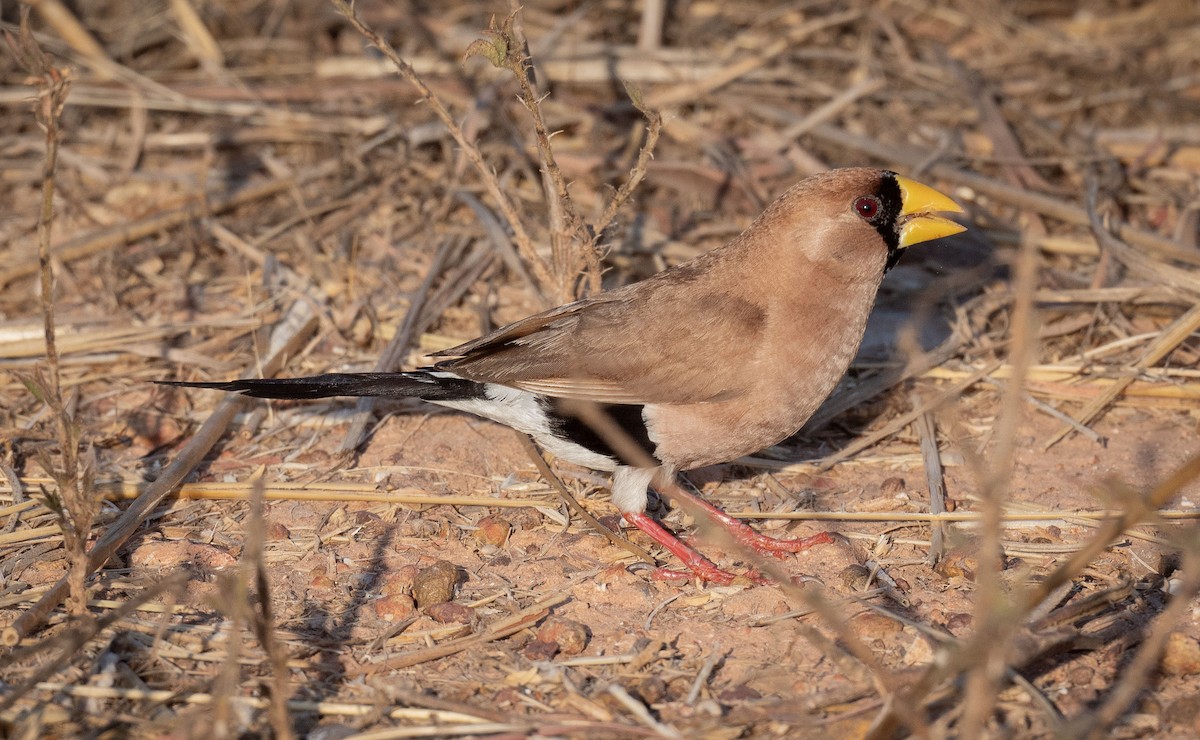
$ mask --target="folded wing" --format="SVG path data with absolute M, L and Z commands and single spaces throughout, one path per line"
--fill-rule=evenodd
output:
M 669 280 L 650 278 L 657 285 L 636 284 L 526 318 L 470 342 L 436 354 L 445 358 L 436 367 L 476 381 L 496 383 L 550 396 L 616 404 L 689 404 L 732 399 L 742 394 L 750 381 L 745 371 L 752 368 L 766 320 L 766 308 L 751 301 L 711 289 L 683 274 Z

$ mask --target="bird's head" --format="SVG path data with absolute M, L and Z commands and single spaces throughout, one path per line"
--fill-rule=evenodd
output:
M 802 181 L 777 201 L 768 211 L 779 209 L 775 214 L 764 214 L 764 218 L 775 223 L 788 222 L 793 232 L 790 244 L 803 250 L 808 260 L 827 263 L 835 262 L 848 266 L 883 263 L 883 271 L 892 269 L 905 249 L 919 243 L 965 231 L 966 227 L 936 214 L 943 212 L 962 212 L 962 208 L 947 196 L 923 184 L 889 171 L 867 168 L 850 168 L 830 171 Z

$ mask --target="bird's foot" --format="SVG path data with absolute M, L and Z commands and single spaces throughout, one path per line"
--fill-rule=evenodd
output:
M 797 553 L 816 545 L 833 543 L 838 540 L 832 532 L 821 532 L 805 538 L 785 539 L 771 537 L 760 533 L 748 525 L 701 498 L 688 493 L 680 487 L 672 494 L 678 496 L 682 495 L 693 505 L 702 509 L 736 541 L 760 554 L 780 558 L 787 553 Z
M 738 579 L 744 579 L 762 585 L 770 582 L 759 574 L 753 571 L 740 575 L 722 569 L 696 550 L 684 543 L 657 523 L 653 518 L 643 513 L 624 513 L 624 518 L 678 558 L 688 570 L 683 571 L 666 568 L 656 568 L 650 576 L 656 580 L 671 581 L 688 580 L 697 577 L 704 581 L 720 585 L 728 585 Z
M 784 539 L 771 537 L 760 533 L 754 530 L 747 525 L 738 522 L 746 531 L 732 531 L 731 533 L 737 541 L 760 554 L 782 558 L 786 554 L 800 552 L 816 545 L 833 543 L 838 540 L 832 532 L 820 532 L 809 537 Z

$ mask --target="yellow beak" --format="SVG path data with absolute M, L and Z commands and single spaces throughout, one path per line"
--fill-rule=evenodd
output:
M 934 239 L 964 232 L 967 228 L 953 221 L 933 214 L 933 212 L 951 212 L 960 213 L 964 210 L 947 196 L 927 186 L 907 178 L 896 176 L 896 181 L 900 187 L 902 204 L 901 213 L 901 230 L 899 246 L 903 248 Z

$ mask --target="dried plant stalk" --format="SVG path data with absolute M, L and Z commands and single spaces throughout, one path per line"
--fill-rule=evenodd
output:
M 71 85 L 69 71 L 54 66 L 35 41 L 29 25 L 29 9 L 26 5 L 22 10 L 19 38 L 5 32 L 6 42 L 29 76 L 28 82 L 36 87 L 38 94 L 33 109 L 34 116 L 45 137 L 45 154 L 42 173 L 42 198 L 37 231 L 41 310 L 43 321 L 47 373 L 37 371 L 25 381 L 26 387 L 48 406 L 56 424 L 59 456 L 56 462 L 48 453 L 39 454 L 39 461 L 44 470 L 56 479 L 57 494 L 46 494 L 47 504 L 58 516 L 70 565 L 68 573 L 69 592 L 68 605 L 72 614 L 81 615 L 87 613 L 88 595 L 86 582 L 89 574 L 87 551 L 87 541 L 99 510 L 100 500 L 93 488 L 94 455 L 90 447 L 80 455 L 81 427 L 63 399 L 59 358 L 56 342 L 53 268 L 49 257 L 54 214 L 54 178 L 62 133 L 60 122 Z

